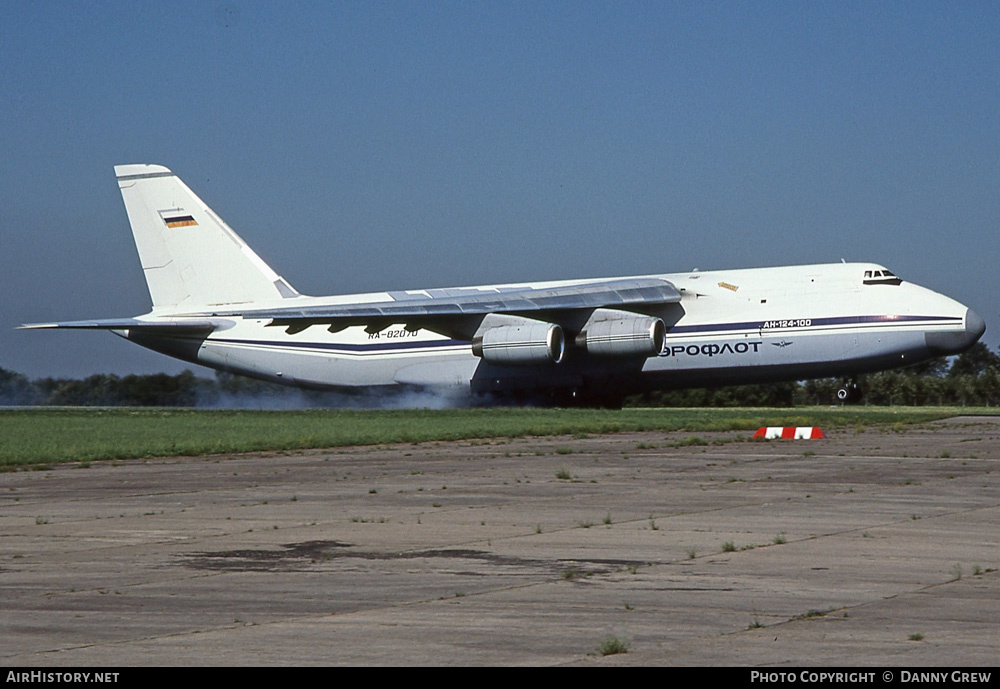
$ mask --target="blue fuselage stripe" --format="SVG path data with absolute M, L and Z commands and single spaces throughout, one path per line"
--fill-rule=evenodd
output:
M 472 342 L 452 339 L 429 341 L 401 341 L 357 344 L 335 343 L 301 342 L 261 340 L 249 340 L 218 338 L 211 338 L 209 342 L 249 346 L 301 348 L 328 351 L 367 352 L 371 351 L 416 350 L 438 348 L 470 347 Z
M 880 315 L 876 316 L 861 316 L 818 318 L 804 318 L 789 320 L 786 326 L 778 325 L 780 319 L 733 323 L 704 324 L 685 326 L 677 325 L 669 329 L 668 334 L 690 334 L 753 330 L 754 331 L 768 331 L 790 329 L 807 330 L 835 326 L 882 326 L 898 324 L 911 324 L 919 322 L 953 323 L 962 324 L 962 318 L 949 316 L 899 316 Z M 806 320 L 809 325 L 802 325 Z

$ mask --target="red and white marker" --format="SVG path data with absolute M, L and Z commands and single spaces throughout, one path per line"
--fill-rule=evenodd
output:
M 826 437 L 818 427 L 761 427 L 754 433 L 753 438 L 776 439 L 774 438 L 791 439 L 822 439 Z

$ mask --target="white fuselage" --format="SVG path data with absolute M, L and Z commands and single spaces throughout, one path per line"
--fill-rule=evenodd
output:
M 636 361 L 577 355 L 556 363 L 523 367 L 493 366 L 474 355 L 469 341 L 450 338 L 424 328 L 408 330 L 405 322 L 370 328 L 355 325 L 333 333 L 321 323 L 298 329 L 271 325 L 271 319 L 228 317 L 226 326 L 183 346 L 172 336 L 166 344 L 148 335 L 135 338 L 140 344 L 211 367 L 286 384 L 315 388 L 352 388 L 374 386 L 461 386 L 478 391 L 611 386 L 624 392 L 663 387 L 678 387 L 843 375 L 907 365 L 966 348 L 981 335 L 981 320 L 958 302 L 927 289 L 900 280 L 864 283 L 865 271 L 884 270 L 878 265 L 853 263 L 686 273 L 655 276 L 669 281 L 682 293 L 680 303 L 657 306 L 652 312 L 666 323 L 666 335 L 658 355 Z M 401 296 L 386 293 L 324 298 L 300 297 L 303 305 L 343 303 L 382 303 Z M 472 288 L 487 292 L 600 282 L 590 280 Z M 168 321 L 183 314 L 155 316 Z

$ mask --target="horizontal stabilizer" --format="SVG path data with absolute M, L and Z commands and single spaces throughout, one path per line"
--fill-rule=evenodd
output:
M 173 319 L 169 321 L 151 321 L 132 318 L 89 320 L 28 324 L 22 325 L 17 329 L 85 329 L 108 330 L 140 330 L 151 333 L 210 333 L 217 329 L 225 329 L 233 325 L 232 321 L 224 319 L 207 319 L 201 318 L 179 319 Z

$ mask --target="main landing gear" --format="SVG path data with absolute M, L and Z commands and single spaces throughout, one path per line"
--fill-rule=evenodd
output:
M 594 408 L 599 409 L 622 410 L 625 394 L 610 390 L 590 391 L 574 388 L 555 390 L 550 394 L 549 399 L 552 406 L 568 408 Z

